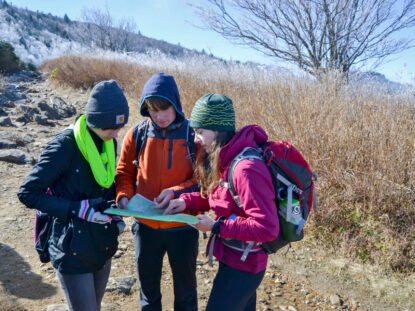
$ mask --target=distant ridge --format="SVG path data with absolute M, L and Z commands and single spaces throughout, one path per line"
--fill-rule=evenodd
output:
M 37 12 L 26 9 L 16 7 L 3 0 L 0 0 L 0 40 L 11 43 L 14 47 L 18 56 L 25 62 L 30 62 L 37 66 L 45 60 L 54 57 L 69 53 L 83 52 L 93 49 L 97 49 L 95 45 L 85 38 L 86 23 L 77 21 L 71 21 L 67 16 L 61 17 L 55 16 L 50 13 Z M 181 47 L 180 45 L 172 44 L 162 40 L 153 39 L 142 35 L 139 33 L 128 33 L 131 41 L 128 51 L 119 49 L 115 51 L 124 52 L 149 53 L 156 52 L 179 58 L 191 55 L 206 55 L 206 53 Z M 122 31 L 113 27 L 112 31 L 117 31 L 122 32 Z

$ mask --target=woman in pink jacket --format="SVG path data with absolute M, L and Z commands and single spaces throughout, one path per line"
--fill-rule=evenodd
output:
M 235 134 L 235 115 L 232 101 L 224 95 L 210 93 L 205 95 L 196 102 L 191 115 L 190 124 L 195 130 L 195 141 L 201 145 L 205 151 L 196 168 L 196 173 L 199 180 L 200 192 L 184 193 L 177 199 L 170 202 L 164 214 L 181 212 L 185 210 L 196 213 L 213 210 L 215 221 L 207 215 L 199 215 L 200 221 L 195 227 L 204 232 L 211 231 L 211 238 L 208 247 L 219 262 L 219 269 L 215 279 L 206 310 L 246 310 L 255 310 L 256 302 L 256 291 L 264 276 L 268 257 L 259 243 L 275 239 L 279 231 L 275 194 L 270 173 L 265 163 L 259 159 L 243 159 L 233 170 L 233 184 L 242 204 L 239 208 L 227 187 L 227 172 L 233 159 L 247 147 L 258 148 L 258 144 L 268 141 L 266 133 L 257 125 L 245 126 Z

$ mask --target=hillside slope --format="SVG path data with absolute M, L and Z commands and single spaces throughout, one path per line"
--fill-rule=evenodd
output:
M 55 16 L 38 11 L 36 12 L 26 9 L 16 7 L 3 0 L 0 0 L 0 41 L 5 41 L 11 43 L 14 47 L 17 54 L 23 61 L 32 63 L 37 66 L 41 64 L 44 60 L 71 53 L 79 53 L 97 49 L 97 44 L 92 41 L 85 35 L 89 26 L 95 26 L 77 21 L 71 21 L 66 15 L 64 18 Z M 166 55 L 174 57 L 181 57 L 199 55 L 203 55 L 204 53 L 189 49 L 161 40 L 151 38 L 144 36 L 138 33 L 128 33 L 129 37 L 129 41 L 128 50 L 119 46 L 114 47 L 115 50 L 133 53 L 150 53 L 159 52 Z M 115 33 L 115 37 L 126 35 L 124 31 L 114 28 L 110 30 Z

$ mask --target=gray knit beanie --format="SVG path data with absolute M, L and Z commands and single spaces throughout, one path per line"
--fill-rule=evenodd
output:
M 120 88 L 115 80 L 108 80 L 106 81 L 102 81 L 95 85 L 90 94 L 86 107 L 86 121 L 88 126 L 95 128 L 111 128 L 123 126 L 128 122 L 129 112 L 128 102 L 121 88 Z
M 218 131 L 235 131 L 235 113 L 232 100 L 225 95 L 213 93 L 208 93 L 203 96 L 196 102 L 191 114 L 190 122 L 190 126 L 194 128 L 200 128 Z

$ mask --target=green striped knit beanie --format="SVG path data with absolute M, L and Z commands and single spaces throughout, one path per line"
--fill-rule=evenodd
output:
M 213 93 L 208 93 L 197 100 L 191 114 L 190 122 L 190 126 L 194 128 L 200 128 L 218 131 L 235 131 L 235 112 L 233 106 L 232 100 L 225 95 Z

